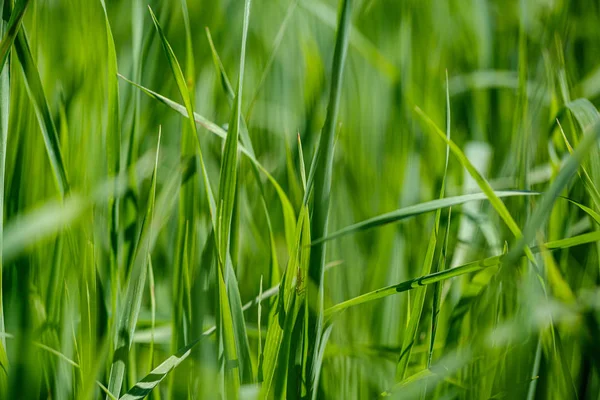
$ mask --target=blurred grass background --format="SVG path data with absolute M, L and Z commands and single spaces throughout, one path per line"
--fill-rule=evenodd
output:
M 6 127 L 3 175 L 2 341 L 0 383 L 3 398 L 100 398 L 106 396 L 100 385 L 108 387 L 117 325 L 115 311 L 123 309 L 147 203 L 152 203 L 152 173 L 160 128 L 154 239 L 150 239 L 149 266 L 131 348 L 127 353 L 122 395 L 159 364 L 220 320 L 209 208 L 189 121 L 123 79 L 118 80 L 118 119 L 111 119 L 111 88 L 115 81 L 103 5 L 100 1 L 31 0 L 20 30 L 26 33 L 60 143 L 72 195 L 60 196 L 21 61 L 13 47 L 3 71 L 7 78 L 0 91 Z M 593 0 L 489 0 L 401 1 L 355 0 L 352 5 L 350 35 L 335 136 L 329 227 L 330 232 L 386 212 L 438 198 L 443 177 L 448 197 L 480 190 L 453 155 L 445 172 L 446 147 L 415 112 L 415 105 L 444 128 L 449 94 L 452 138 L 493 188 L 544 191 L 554 182 L 569 152 L 556 118 L 573 148 L 582 140 L 585 127 L 572 100 L 584 98 L 588 124 L 600 118 L 594 106 L 600 101 L 600 4 Z M 562 398 L 597 399 L 600 388 L 598 334 L 600 261 L 598 241 L 535 255 L 536 264 L 521 258 L 506 276 L 488 269 L 427 286 L 422 314 L 413 314 L 416 295 L 411 291 L 353 307 L 336 317 L 325 348 L 316 391 L 316 398 L 371 398 L 384 394 L 401 398 Z M 303 208 L 303 165 L 310 166 L 327 114 L 339 5 L 331 0 L 256 0 L 251 3 L 241 108 L 257 160 L 279 182 L 299 219 Z M 182 68 L 197 113 L 226 129 L 231 125 L 232 107 L 207 37 L 208 31 L 231 83 L 238 77 L 245 2 L 241 0 L 105 1 L 119 74 L 183 105 L 181 95 L 147 7 L 149 2 Z M 427 214 L 327 242 L 324 308 L 371 291 L 420 276 L 435 219 Z M 283 275 L 290 254 L 279 195 L 264 177 L 258 185 L 248 158 L 239 156 L 230 254 L 243 305 L 280 280 L 272 270 L 271 229 L 279 273 Z M 442 211 L 432 272 L 500 254 L 515 238 L 488 202 L 475 202 Z M 590 208 L 590 213 L 558 198 L 530 246 L 597 231 L 598 143 L 594 143 L 584 167 L 560 193 Z M 215 398 L 232 396 L 224 389 L 220 340 L 208 337 L 150 394 L 150 398 Z M 253 377 L 242 377 L 241 397 L 257 397 L 267 328 L 278 300 L 253 306 L 244 314 L 251 359 Z M 218 191 L 224 142 L 198 125 L 203 158 L 211 185 Z M 282 398 L 308 396 L 294 360 L 302 346 L 294 335 Z M 517 224 L 523 229 L 540 199 L 527 196 L 503 200 Z M 395 370 L 413 320 L 417 327 L 406 371 L 398 377 Z M 106 182 L 120 170 L 127 183 L 117 196 Z M 4 25 L 8 26 L 13 1 L 2 0 Z M 113 198 L 118 198 L 118 226 L 113 226 Z M 431 347 L 432 322 L 437 332 Z

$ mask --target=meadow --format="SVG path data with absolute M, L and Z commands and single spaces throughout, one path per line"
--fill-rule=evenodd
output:
M 0 0 L 0 399 L 374 399 L 600 399 L 600 84 L 600 5 L 597 0 Z

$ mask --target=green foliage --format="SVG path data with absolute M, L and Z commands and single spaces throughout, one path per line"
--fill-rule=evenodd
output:
M 385 397 L 406 399 L 571 398 L 595 400 L 600 389 L 600 188 L 600 48 L 597 31 L 600 10 L 594 0 L 505 2 L 326 0 L 224 1 L 218 0 L 50 1 L 0 0 L 0 399 L 366 399 Z

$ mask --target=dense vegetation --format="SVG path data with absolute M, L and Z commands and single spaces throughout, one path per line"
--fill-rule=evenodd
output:
M 140 0 L 0 0 L 0 360 L 0 399 L 186 399 L 241 398 L 368 399 L 383 396 L 426 399 L 598 399 L 600 388 L 600 133 L 600 4 L 594 0 L 497 1 L 253 0 L 144 1 Z

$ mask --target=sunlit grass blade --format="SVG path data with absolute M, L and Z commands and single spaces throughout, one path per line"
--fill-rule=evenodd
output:
M 475 193 L 471 194 L 443 198 L 406 207 L 365 220 L 341 229 L 330 234 L 324 237 L 313 241 L 313 245 L 326 241 L 332 240 L 343 236 L 389 224 L 429 212 L 462 204 L 467 202 L 490 199 L 486 193 Z M 538 196 L 539 192 L 519 191 L 495 191 L 494 194 L 497 198 L 501 198 L 517 196 Z
M 129 277 L 127 281 L 126 292 L 118 318 L 118 322 L 114 333 L 116 337 L 108 387 L 109 391 L 115 396 L 119 397 L 124 379 L 127 359 L 132 343 L 135 329 L 141 305 L 147 272 L 147 263 L 151 248 L 153 223 L 155 207 L 157 176 L 161 134 L 159 130 L 154 170 L 152 177 L 150 193 L 146 211 L 142 221 L 137 243 L 135 249 Z
M 18 32 L 15 44 L 15 49 L 24 75 L 28 93 L 35 110 L 39 123 L 48 155 L 58 186 L 60 192 L 63 197 L 69 192 L 69 183 L 67 177 L 67 170 L 65 166 L 62 154 L 58 135 L 44 91 L 38 70 L 32 56 L 26 33 L 24 27 Z

